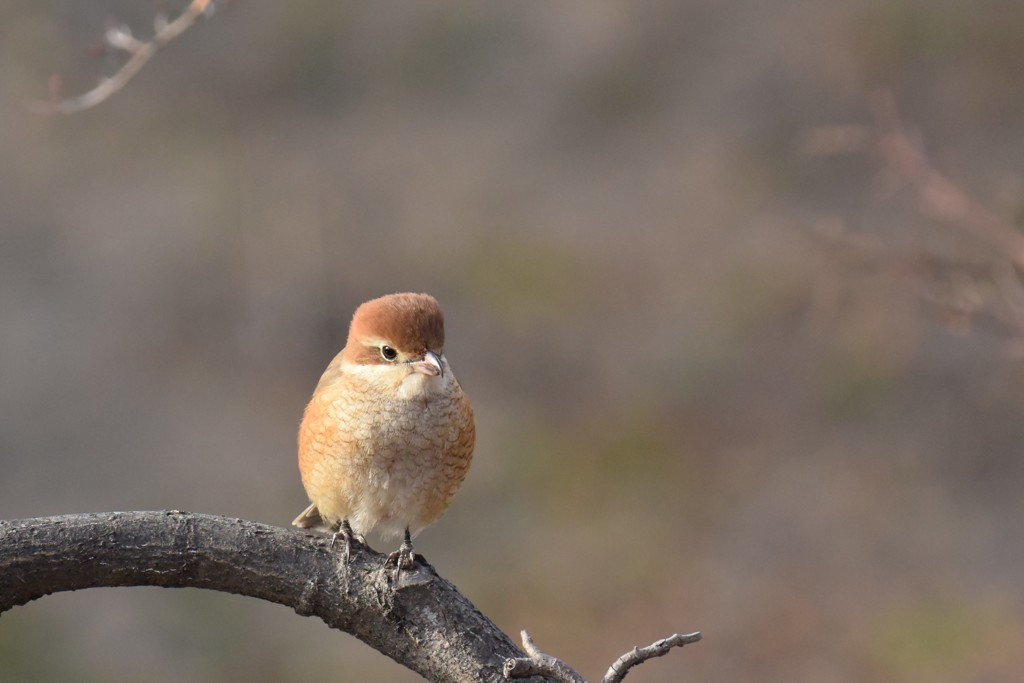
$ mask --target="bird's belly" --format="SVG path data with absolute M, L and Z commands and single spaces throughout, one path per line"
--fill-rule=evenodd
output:
M 354 529 L 363 529 L 361 533 L 375 531 L 386 537 L 401 535 L 406 528 L 420 529 L 427 524 L 422 519 L 427 512 L 437 507 L 447 497 L 437 474 L 444 471 L 444 450 L 439 448 L 416 448 L 403 443 L 391 448 L 383 448 L 373 455 L 365 484 L 352 498 L 352 508 L 350 519 Z
M 315 500 L 322 514 L 331 519 L 348 519 L 354 530 L 361 534 L 376 532 L 384 537 L 399 536 L 407 528 L 417 532 L 440 516 L 461 480 L 450 475 L 453 447 L 458 439 L 458 427 L 440 406 L 421 400 L 405 400 L 378 407 L 371 418 L 351 425 L 347 432 L 348 440 L 338 439 L 335 447 L 325 454 L 323 471 L 334 474 L 319 487 L 320 501 Z

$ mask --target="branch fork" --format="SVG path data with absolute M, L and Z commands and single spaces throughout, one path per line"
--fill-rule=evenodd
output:
M 104 46 L 131 56 L 112 76 L 102 78 L 94 88 L 80 95 L 64 98 L 62 80 L 57 74 L 49 79 L 50 98 L 46 101 L 31 101 L 28 108 L 37 113 L 46 115 L 59 114 L 74 114 L 96 106 L 119 91 L 133 79 L 158 51 L 178 38 L 201 18 L 211 16 L 216 6 L 215 0 L 192 0 L 179 16 L 171 20 L 161 13 L 154 18 L 154 35 L 149 41 L 142 41 L 134 37 L 130 28 L 122 24 L 112 26 L 104 33 Z
M 503 673 L 506 679 L 512 680 L 534 676 L 543 676 L 554 679 L 560 683 L 588 683 L 581 675 L 562 660 L 542 652 L 537 646 L 527 631 L 523 630 L 521 636 L 524 650 L 528 656 L 507 659 L 503 667 Z M 688 634 L 675 634 L 643 648 L 636 647 L 619 657 L 608 670 L 600 683 L 620 683 L 631 668 L 650 659 L 664 655 L 674 648 L 697 642 L 703 638 L 700 631 Z

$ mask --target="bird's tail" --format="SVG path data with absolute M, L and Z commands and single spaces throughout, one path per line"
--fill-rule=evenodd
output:
M 310 504 L 301 514 L 292 521 L 292 525 L 304 529 L 310 529 L 318 531 L 327 532 L 335 531 L 333 527 L 328 521 L 324 520 L 315 504 Z

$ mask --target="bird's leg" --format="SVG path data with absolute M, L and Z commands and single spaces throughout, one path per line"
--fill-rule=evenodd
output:
M 342 561 L 344 565 L 348 565 L 352 550 L 352 545 L 354 540 L 361 543 L 365 542 L 364 538 L 355 534 L 352 529 L 347 519 L 345 519 L 335 526 L 330 548 L 333 550 L 335 544 L 339 536 L 343 538 L 345 542 L 345 550 Z
M 395 562 L 394 584 L 397 589 L 398 583 L 402 569 L 410 570 L 414 568 L 416 560 L 416 556 L 413 549 L 410 531 L 407 527 L 404 534 L 404 539 L 399 549 L 389 554 L 385 562 L 385 567 L 392 562 Z

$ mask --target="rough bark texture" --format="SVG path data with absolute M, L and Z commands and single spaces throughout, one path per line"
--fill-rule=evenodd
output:
M 433 682 L 504 682 L 502 668 L 506 658 L 524 656 L 511 640 L 431 567 L 422 565 L 401 574 L 399 590 L 393 590 L 393 571 L 381 572 L 384 556 L 355 543 L 347 566 L 340 562 L 346 547 L 341 539 L 332 550 L 330 539 L 243 520 L 176 511 L 82 514 L 0 522 L 0 613 L 54 592 L 96 587 L 131 586 L 193 587 L 247 595 L 292 607 L 299 615 L 320 617 L 330 627 L 345 631 Z

